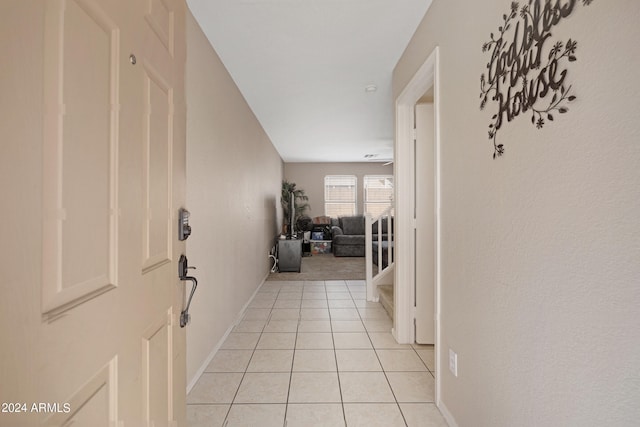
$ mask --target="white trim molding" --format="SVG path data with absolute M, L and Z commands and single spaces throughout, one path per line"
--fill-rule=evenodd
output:
M 415 170 L 414 157 L 414 109 L 417 102 L 429 89 L 433 88 L 434 97 L 435 157 L 436 168 L 435 172 L 436 202 L 435 226 L 436 232 L 436 260 L 435 313 L 436 404 L 440 407 L 440 380 L 441 376 L 439 351 L 441 347 L 440 326 L 440 291 L 441 287 L 440 266 L 441 241 L 440 218 L 440 127 L 439 46 L 435 48 L 405 87 L 396 100 L 396 131 L 394 179 L 396 191 L 396 249 L 395 290 L 394 337 L 400 343 L 413 343 L 415 335 L 414 313 L 415 299 L 415 245 L 413 237 L 415 230 L 414 199 L 415 184 L 414 179 Z

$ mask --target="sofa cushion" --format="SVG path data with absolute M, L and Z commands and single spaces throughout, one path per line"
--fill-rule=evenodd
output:
M 388 217 L 384 217 L 380 220 L 382 231 L 384 234 L 388 233 Z M 372 230 L 373 234 L 377 234 L 378 232 L 378 222 L 374 222 L 373 224 L 372 222 Z M 394 224 L 393 217 L 391 218 L 392 230 Z
M 386 241 L 388 240 L 388 234 L 382 234 L 382 236 L 381 240 Z M 378 240 L 378 236 L 377 234 L 373 234 L 372 237 L 372 241 L 375 242 Z
M 384 241 L 382 244 L 382 268 L 385 268 L 388 264 L 389 259 L 388 250 L 391 245 L 391 257 L 393 257 L 393 243 L 390 245 L 388 241 Z M 372 250 L 373 254 L 372 258 L 373 264 L 378 265 L 378 242 L 372 242 Z
M 345 235 L 365 235 L 365 220 L 364 216 L 360 215 L 358 216 L 342 217 L 340 218 L 341 226 L 342 230 Z
M 340 245 L 333 247 L 334 256 L 339 257 L 365 257 L 365 245 Z
M 351 235 L 343 234 L 341 235 L 336 235 L 333 240 L 334 246 L 347 245 L 356 245 L 364 247 L 365 241 L 365 235 Z

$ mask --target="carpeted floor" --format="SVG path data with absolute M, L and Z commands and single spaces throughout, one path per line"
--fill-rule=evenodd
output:
M 271 273 L 267 280 L 349 280 L 365 280 L 365 257 L 334 257 L 333 254 L 317 254 L 311 256 L 302 258 L 301 273 L 291 272 Z

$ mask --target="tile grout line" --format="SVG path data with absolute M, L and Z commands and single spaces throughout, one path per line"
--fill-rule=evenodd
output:
M 266 322 L 262 329 L 258 338 L 252 350 L 252 353 L 242 375 L 242 377 L 235 392 L 230 405 L 228 409 L 223 422 L 223 426 L 228 426 L 228 418 L 231 411 L 234 405 L 240 388 L 246 376 L 248 368 L 255 354 L 258 345 L 262 337 L 264 330 L 270 321 L 272 311 L 280 291 L 280 288 L 276 295 L 276 299 L 275 299 Z
M 412 344 L 411 348 L 414 352 L 420 361 L 425 367 L 427 370 L 427 372 L 432 373 L 429 367 L 416 350 Z
M 370 334 L 369 330 L 365 328 L 366 332 L 372 346 L 377 359 L 379 363 L 386 381 L 393 396 L 396 405 L 402 417 L 404 424 L 405 422 L 405 427 L 409 426 L 408 425 L 407 421 L 398 401 L 396 394 L 393 389 L 390 382 L 385 369 L 382 363 L 378 354 L 378 350 L 374 344 L 369 334 Z
M 285 403 L 284 423 L 284 427 L 288 426 L 287 425 L 287 417 L 289 406 L 289 400 L 291 391 L 291 387 L 293 372 L 293 366 L 295 361 L 298 336 L 300 325 L 301 320 L 302 300 L 303 295 L 302 293 L 300 300 L 300 304 L 298 310 L 298 323 L 297 323 L 293 348 L 293 354 L 291 364 L 291 368 L 289 374 L 289 382 L 287 391 L 287 395 Z M 304 281 L 303 283 L 303 292 L 304 294 Z
M 382 365 L 379 355 L 379 350 L 387 350 L 383 348 L 378 349 L 373 343 L 371 334 L 375 332 L 381 332 L 378 325 L 372 325 L 371 330 L 365 325 L 365 321 L 369 317 L 366 313 L 367 306 L 359 307 L 356 304 L 353 293 L 362 291 L 358 288 L 352 289 L 343 281 L 349 294 L 349 302 L 353 304 L 357 314 L 357 318 L 362 326 L 369 342 L 384 375 L 387 383 L 394 398 L 394 402 L 400 411 L 405 427 L 408 423 L 404 413 L 400 407 L 396 394 L 391 386 L 387 372 Z M 324 296 L 328 316 L 329 332 L 331 336 L 332 347 L 334 355 L 334 361 L 336 365 L 336 373 L 338 381 L 341 409 L 342 407 L 342 418 L 346 426 L 346 417 L 345 404 L 340 376 L 340 371 L 337 358 L 337 350 L 335 342 L 335 333 L 339 333 L 334 328 L 333 321 L 344 320 L 352 320 L 347 317 L 343 319 L 341 314 L 332 313 L 329 303 L 329 290 L 333 290 L 327 288 L 326 281 L 312 281 L 315 282 L 323 282 Z M 276 304 L 281 293 L 289 289 L 284 289 L 281 285 L 275 293 L 276 296 L 265 322 L 260 329 L 258 339 L 253 347 L 251 354 L 243 373 L 239 384 L 224 418 L 225 427 L 229 422 L 229 416 L 233 406 L 242 405 L 236 402 L 239 390 L 248 372 L 248 367 L 256 355 L 261 340 L 265 337 L 266 331 L 272 320 L 274 315 L 273 311 L 277 309 Z M 297 308 L 298 313 L 293 346 L 293 356 L 291 362 L 288 389 L 285 403 L 284 420 L 284 427 L 287 427 L 287 419 L 290 402 L 293 370 L 295 363 L 302 323 L 302 306 L 304 299 L 304 287 L 307 281 L 301 281 L 303 288 L 303 292 L 300 297 L 300 303 Z M 425 361 L 420 357 L 415 346 L 409 347 L 414 350 L 413 354 L 417 356 L 430 374 L 433 375 Z M 320 290 L 319 286 L 309 287 L 307 292 L 317 292 Z M 331 402 L 303 402 L 306 404 L 327 404 Z M 309 320 L 325 320 L 325 318 L 316 318 L 314 313 Z M 374 404 L 389 403 L 391 402 L 361 402 L 363 403 Z M 259 402 L 260 405 L 269 405 L 274 403 L 264 402 Z M 307 371 L 310 373 L 314 373 L 318 372 L 323 373 L 328 371 Z M 343 291 L 338 289 L 332 289 L 336 292 Z M 371 372 L 369 371 L 352 371 L 355 372 Z M 347 328 L 342 332 L 349 332 Z M 346 307 L 333 307 L 336 308 L 348 308 Z M 309 348 L 308 350 L 316 350 L 313 348 Z M 360 308 L 366 309 L 361 312 Z M 381 320 L 374 318 L 370 320 Z M 361 348 L 354 348 L 355 351 Z M 334 315 L 339 317 L 334 319 Z M 312 344 L 311 347 L 316 346 Z
M 287 418 L 289 406 L 289 400 L 290 396 L 292 379 L 293 371 L 293 366 L 295 359 L 295 348 L 297 344 L 298 334 L 300 323 L 302 299 L 302 294 L 300 297 L 300 303 L 298 306 L 298 320 L 295 333 L 295 337 L 293 347 L 293 351 L 290 370 L 289 373 L 289 381 L 287 389 L 287 394 L 285 402 L 285 410 L 283 422 L 283 426 L 286 427 L 287 425 Z M 303 293 L 304 291 L 304 281 L 303 283 Z
M 331 316 L 331 312 L 328 307 L 329 317 L 329 321 L 334 357 L 336 365 L 336 374 L 338 382 L 338 386 L 340 395 L 340 403 L 342 411 L 343 419 L 345 427 L 347 424 L 345 407 L 344 406 L 344 399 L 342 391 L 342 386 L 340 376 L 340 371 L 337 358 L 337 354 L 335 346 L 335 341 L 332 320 Z M 327 300 L 327 308 L 328 306 L 328 294 L 325 286 L 325 292 Z M 346 280 L 345 283 L 346 286 Z
M 251 357 L 250 357 L 246 367 L 245 368 L 240 381 L 237 387 L 226 414 L 224 419 L 223 426 L 226 426 L 228 422 L 228 417 L 234 404 L 240 388 L 243 382 L 247 372 L 248 368 L 255 353 L 258 344 L 262 335 L 261 331 L 260 336 L 256 342 L 252 351 Z

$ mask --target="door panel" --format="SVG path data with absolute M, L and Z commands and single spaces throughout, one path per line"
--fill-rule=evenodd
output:
M 83 403 L 79 410 L 67 421 L 59 425 L 66 427 L 88 425 L 99 427 L 109 427 L 108 416 L 108 405 L 109 407 L 108 390 L 106 387 L 102 387 L 92 395 L 90 399 Z M 98 424 L 94 424 L 97 420 Z
M 172 57 L 174 53 L 174 22 L 175 14 L 170 5 L 171 2 L 167 0 L 148 0 L 148 6 L 147 13 L 145 17 L 151 29 L 153 30 L 160 41 L 167 50 Z
M 0 355 L 0 402 L 44 402 L 43 410 L 0 415 L 0 426 L 185 426 L 185 333 L 178 320 L 186 288 L 177 278 L 177 259 L 186 247 L 177 238 L 177 210 L 185 204 L 185 146 L 184 70 L 186 51 L 184 21 L 186 6 L 184 0 L 23 0 L 4 4 L 0 15 L 1 51 L 4 56 L 19 55 L 0 70 L 4 96 L 12 101 L 11 109 L 0 105 L 0 114 L 19 123 L 15 126 L 2 128 L 2 137 L 12 144 L 1 144 L 2 171 L 10 171 L 13 179 L 3 174 L 0 187 L 14 208 L 12 227 L 25 229 L 22 233 L 3 233 L 2 268 L 14 277 L 0 288 L 0 328 L 3 350 Z
M 160 317 L 157 322 L 145 331 L 142 342 L 143 347 L 142 358 L 144 397 L 143 403 L 146 420 L 163 420 L 172 419 L 171 385 L 172 375 L 172 334 L 171 323 L 172 311 L 170 309 Z
M 65 3 L 62 31 L 64 40 L 58 56 L 62 58 L 63 77 L 55 89 L 62 94 L 62 124 L 59 130 L 59 162 L 55 168 L 60 177 L 59 190 L 64 217 L 61 222 L 62 270 L 61 284 L 63 289 L 87 282 L 109 284 L 109 276 L 111 240 L 110 217 L 112 208 L 110 201 L 112 171 L 111 152 L 113 148 L 111 133 L 117 134 L 116 124 L 110 115 L 112 92 L 117 94 L 119 87 L 111 85 L 112 74 L 117 69 L 111 67 L 111 47 L 118 48 L 113 25 L 93 10 L 75 1 Z M 74 65 L 87 62 L 89 69 Z M 82 263 L 74 262 L 88 254 Z
M 435 344 L 435 257 L 435 150 L 434 137 L 434 111 L 433 104 L 419 104 L 415 106 L 416 116 L 416 139 L 415 168 L 416 184 L 415 188 L 416 228 L 415 236 L 416 240 L 416 286 L 415 290 L 416 300 L 416 342 L 422 344 Z
M 75 0 L 63 1 L 46 2 L 45 21 L 45 82 L 44 89 L 45 123 L 43 169 L 43 205 L 44 211 L 43 234 L 43 277 L 42 288 L 44 312 L 47 316 L 56 315 L 115 286 L 116 274 L 117 199 L 115 195 L 116 154 L 118 139 L 117 116 L 112 113 L 112 101 L 118 99 L 117 70 L 118 31 L 114 23 L 99 9 L 86 1 Z M 87 62 L 89 66 L 75 66 Z
M 184 329 L 179 327 L 178 315 L 181 310 L 185 286 L 177 279 L 179 254 L 184 252 L 184 244 L 177 240 L 177 211 L 184 203 L 185 188 L 178 183 L 184 182 L 185 168 L 184 158 L 186 149 L 185 130 L 174 125 L 176 111 L 184 115 L 184 109 L 175 105 L 175 99 L 184 100 L 184 3 L 170 0 L 145 0 L 142 11 L 144 43 L 141 47 L 140 65 L 142 88 L 142 185 L 143 191 L 142 282 L 147 301 L 154 303 L 148 305 L 149 315 L 142 338 L 144 345 L 141 361 L 143 368 L 143 395 L 144 421 L 150 424 L 163 425 L 172 420 L 184 420 L 186 406 L 184 397 L 186 389 L 184 363 L 185 348 Z M 176 34 L 182 35 L 181 48 L 174 51 Z M 183 18 L 176 21 L 177 14 Z
M 146 272 L 169 261 L 171 252 L 171 240 L 170 231 L 172 225 L 170 221 L 172 172 L 171 167 L 173 116 L 171 110 L 173 102 L 173 90 L 159 72 L 149 65 L 144 64 L 144 99 L 145 107 L 144 148 L 144 165 L 145 193 L 144 197 L 146 204 L 144 238 L 143 244 L 145 259 L 142 271 Z
M 54 410 L 57 412 L 46 420 L 45 425 L 50 426 L 95 426 L 111 426 L 110 421 L 116 419 L 117 409 L 117 393 L 115 389 L 117 360 L 114 359 L 78 390 L 64 403 Z

